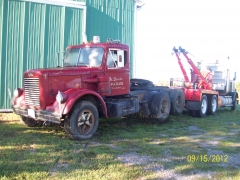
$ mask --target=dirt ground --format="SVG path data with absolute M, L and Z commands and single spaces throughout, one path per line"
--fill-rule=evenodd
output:
M 210 170 L 199 170 L 197 169 L 192 171 L 190 175 L 188 174 L 183 174 L 176 171 L 172 169 L 165 168 L 160 162 L 172 163 L 173 161 L 177 159 L 181 162 L 186 163 L 186 157 L 180 157 L 182 158 L 172 156 L 168 154 L 168 150 L 166 150 L 166 154 L 165 158 L 155 158 L 155 157 L 139 155 L 136 148 L 130 150 L 130 152 L 118 155 L 116 158 L 127 166 L 138 165 L 142 167 L 143 171 L 148 172 L 152 172 L 157 179 L 165 180 L 169 179 L 174 180 L 184 180 L 207 179 L 217 179 L 213 177 L 217 172 Z M 217 147 L 221 140 L 228 137 L 222 136 L 208 136 L 208 139 L 212 140 L 203 140 L 206 132 L 202 129 L 194 125 L 190 125 L 192 126 L 188 126 L 189 135 L 188 137 L 198 144 L 198 146 L 206 150 L 205 154 L 212 155 L 220 155 L 227 157 L 227 163 L 217 163 L 217 166 L 227 167 L 231 167 L 235 169 L 240 169 L 240 143 L 234 145 L 239 146 L 239 153 L 231 154 L 233 153 L 225 153 L 221 150 L 213 150 Z M 95 142 L 88 143 L 88 147 L 92 147 L 96 146 L 105 145 L 116 149 L 120 149 L 122 148 L 115 145 L 114 145 L 116 141 L 106 144 L 102 144 Z M 230 129 L 229 135 L 234 136 L 240 136 L 240 130 L 236 129 Z M 148 178 L 146 178 L 142 177 L 138 180 L 144 180 Z M 169 135 L 163 134 L 162 133 L 163 138 Z M 156 141 L 151 143 L 160 143 Z M 231 179 L 231 177 L 228 178 Z

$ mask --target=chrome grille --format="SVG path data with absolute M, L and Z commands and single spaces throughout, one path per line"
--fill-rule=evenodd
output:
M 27 105 L 35 106 L 40 107 L 40 99 L 39 82 L 39 78 L 24 78 L 24 82 L 25 96 L 25 101 Z

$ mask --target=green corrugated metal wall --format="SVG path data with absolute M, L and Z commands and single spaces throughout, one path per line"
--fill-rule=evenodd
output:
M 8 87 L 13 91 L 17 87 L 22 87 L 22 76 L 24 71 L 34 68 L 51 67 L 56 67 L 57 63 L 56 53 L 63 50 L 67 45 L 71 44 L 82 43 L 82 24 L 83 10 L 75 8 L 63 7 L 60 6 L 13 0 L 6 0 L 1 2 L 3 11 L 1 11 L 1 42 L 0 46 L 1 54 L 1 62 L 0 66 L 1 70 L 0 77 L 1 81 L 0 88 L 1 89 L 0 96 L 0 109 L 6 109 L 10 108 L 10 102 L 8 94 Z
M 83 11 L 82 9 L 59 6 L 39 3 L 29 2 L 18 0 L 0 0 L 0 73 L 0 109 L 10 109 L 10 100 L 8 94 L 8 87 L 13 91 L 16 87 L 22 87 L 23 77 L 22 79 L 23 72 L 28 69 L 46 67 L 55 67 L 57 64 L 56 53 L 64 50 L 67 45 L 81 43 L 82 41 L 82 36 Z M 131 50 L 131 57 L 133 57 L 133 53 L 134 41 L 133 37 L 134 33 L 134 0 L 77 0 L 81 2 L 86 2 L 87 9 L 86 32 L 89 41 L 95 35 L 100 35 L 101 41 L 105 41 L 108 38 L 119 39 L 130 46 Z

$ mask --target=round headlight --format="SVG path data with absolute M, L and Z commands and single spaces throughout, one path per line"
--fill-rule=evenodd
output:
M 18 88 L 14 90 L 14 97 L 16 98 L 21 96 L 23 92 L 23 90 L 19 88 Z
M 14 92 L 14 97 L 19 97 L 19 93 L 17 89 L 15 89 Z
M 63 99 L 63 96 L 61 92 L 59 90 L 58 93 L 56 97 L 56 101 L 59 103 L 62 103 Z

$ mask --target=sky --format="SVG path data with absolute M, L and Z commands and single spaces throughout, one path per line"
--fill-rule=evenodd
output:
M 231 70 L 237 72 L 237 81 L 240 81 L 240 0 L 144 0 L 145 5 L 137 12 L 136 47 L 136 56 L 135 77 L 148 79 L 156 83 L 162 80 L 168 80 L 172 77 L 177 78 L 183 78 L 182 74 L 178 65 L 176 56 L 171 54 L 174 46 L 178 48 L 180 46 L 192 54 L 188 56 L 195 62 L 203 60 L 205 63 L 218 61 L 228 65 Z M 182 55 L 181 58 L 187 73 L 190 72 L 189 67 Z

